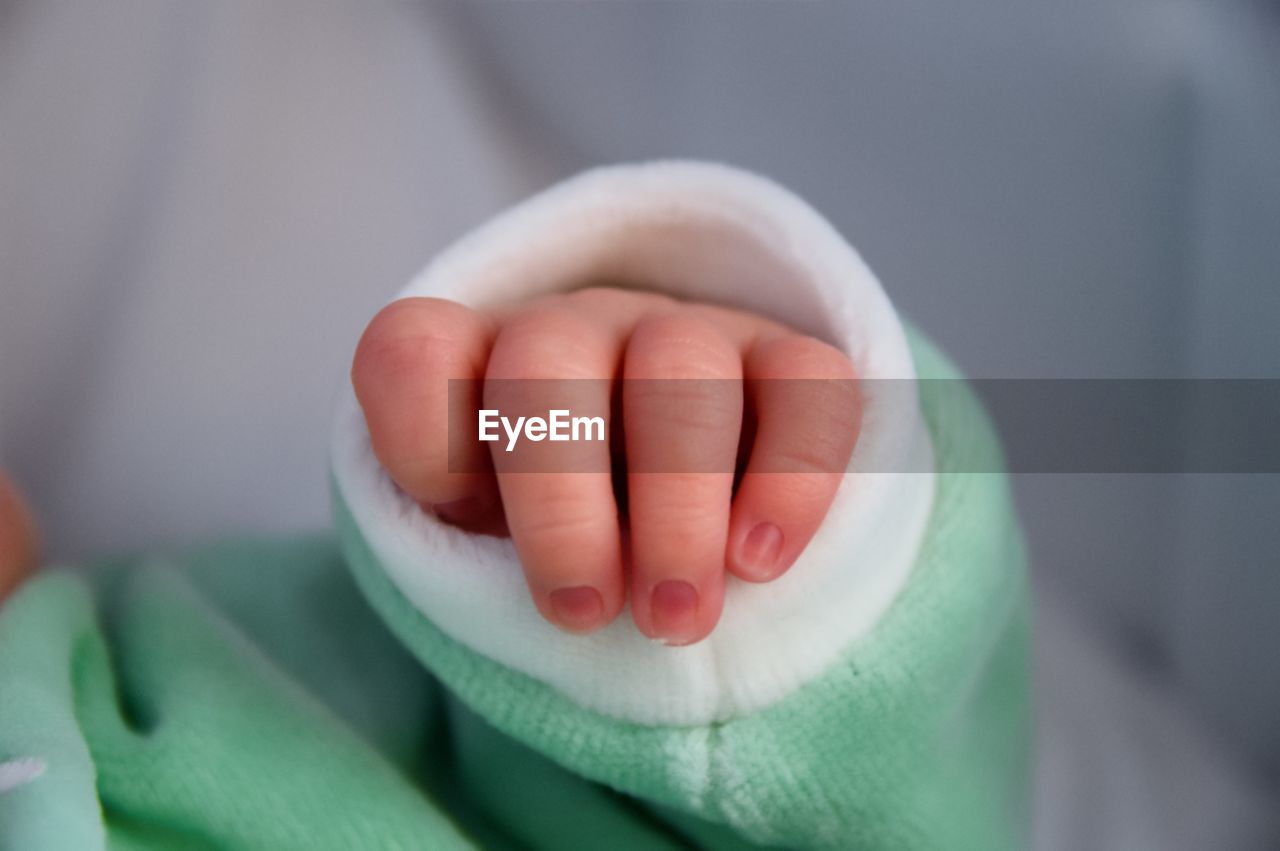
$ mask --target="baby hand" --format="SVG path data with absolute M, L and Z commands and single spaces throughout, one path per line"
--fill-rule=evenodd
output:
M 395 483 L 430 512 L 471 531 L 511 535 L 534 601 L 544 617 L 568 631 L 588 633 L 610 623 L 623 609 L 629 591 L 634 622 L 645 635 L 672 644 L 693 643 L 708 635 L 721 615 L 726 570 L 749 582 L 768 582 L 789 569 L 828 511 L 856 440 L 859 410 L 852 365 L 840 350 L 754 314 L 633 291 L 594 288 L 540 298 L 511 308 L 482 312 L 442 299 L 406 298 L 388 305 L 368 325 L 354 355 L 352 379 L 376 455 Z M 512 386 L 506 379 L 597 379 L 580 383 L 609 423 L 611 441 L 573 443 L 577 472 L 517 471 L 509 462 L 507 433 L 497 443 L 477 440 L 479 408 L 503 409 L 497 388 Z M 547 448 L 527 441 L 516 453 Z M 769 379 L 835 379 L 788 382 Z

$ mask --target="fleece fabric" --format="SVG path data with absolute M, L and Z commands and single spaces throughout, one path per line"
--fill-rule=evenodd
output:
M 682 702 L 679 688 L 655 678 L 646 704 L 643 677 L 662 674 L 652 667 L 621 681 L 625 700 L 594 700 L 589 677 L 554 678 L 521 657 L 487 652 L 436 621 L 386 560 L 386 536 L 417 520 L 395 511 L 371 525 L 361 491 L 344 488 L 339 456 L 334 472 L 335 534 L 293 540 L 228 542 L 177 553 L 115 559 L 86 569 L 48 568 L 0 608 L 0 849 L 637 848 L 1015 849 L 1022 846 L 1028 732 L 1028 613 L 1024 550 L 991 424 L 950 363 L 920 336 L 895 325 L 906 344 L 909 374 L 926 380 L 908 383 L 929 447 L 929 468 L 899 478 L 928 484 L 924 522 L 915 530 L 906 511 L 892 513 L 910 533 L 910 562 L 876 610 L 859 609 L 856 630 L 814 629 L 807 642 L 823 660 L 796 675 L 739 665 L 748 687 L 726 700 L 721 685 Z M 773 665 L 797 658 L 807 630 L 802 610 L 756 627 L 789 649 Z M 826 569 L 874 576 L 877 563 L 858 565 L 859 550 L 830 547 Z M 557 669 L 602 665 L 610 647 L 591 649 L 578 658 L 560 655 Z M 853 501 L 834 511 L 823 526 L 859 525 Z M 462 548 L 433 570 L 463 573 L 473 566 Z M 885 487 L 874 492 L 902 510 L 912 489 Z M 814 600 L 815 624 L 830 616 L 828 600 Z M 624 640 L 614 647 L 620 665 L 635 657 Z M 885 538 L 903 538 L 903 528 L 883 528 Z M 846 486 L 878 472 L 853 472 Z

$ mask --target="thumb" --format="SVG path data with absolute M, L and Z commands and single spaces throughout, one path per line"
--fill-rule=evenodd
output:
M 35 570 L 39 557 L 39 544 L 35 526 L 31 514 L 13 482 L 4 472 L 0 470 L 0 601 L 4 600 L 21 582 Z

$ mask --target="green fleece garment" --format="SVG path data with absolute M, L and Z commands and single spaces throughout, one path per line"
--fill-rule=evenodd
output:
M 377 564 L 339 498 L 336 536 L 221 544 L 177 555 L 115 560 L 84 571 L 48 569 L 0 608 L 0 848 L 39 851 L 114 849 L 679 849 L 684 848 L 1011 849 L 1023 846 L 1028 736 L 1028 610 L 1024 552 L 1004 476 L 1000 470 L 1000 450 L 982 408 L 961 381 L 921 381 L 921 403 L 935 447 L 938 489 L 926 535 L 908 581 L 886 612 L 820 676 L 760 711 L 703 726 L 641 725 L 586 710 L 544 684 L 483 657 L 445 636 L 405 600 Z M 913 334 L 913 352 L 922 378 L 955 378 L 957 372 L 936 351 Z

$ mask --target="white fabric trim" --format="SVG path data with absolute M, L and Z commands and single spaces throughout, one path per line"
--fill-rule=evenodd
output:
M 648 641 L 625 616 L 588 638 L 567 635 L 543 621 L 528 596 L 511 541 L 465 533 L 431 518 L 397 489 L 373 456 L 363 418 L 349 389 L 342 404 L 332 449 L 336 482 L 360 529 L 396 588 L 442 631 L 475 651 L 550 685 L 584 707 L 638 723 L 702 724 L 760 710 L 820 674 L 845 646 L 872 627 L 909 576 L 931 510 L 935 478 L 931 472 L 933 455 L 914 389 L 908 382 L 878 382 L 873 391 L 897 385 L 910 392 L 864 392 L 863 426 L 849 471 L 872 471 L 845 477 L 830 515 L 788 574 L 763 586 L 729 580 L 723 618 L 708 640 L 676 649 Z M 580 175 L 513 208 L 438 256 L 400 295 L 432 295 L 480 307 L 598 283 L 620 283 L 758 312 L 841 346 L 862 378 L 914 378 L 914 366 L 899 319 L 875 277 L 830 225 L 797 197 L 766 179 L 724 166 L 685 161 L 602 168 Z

